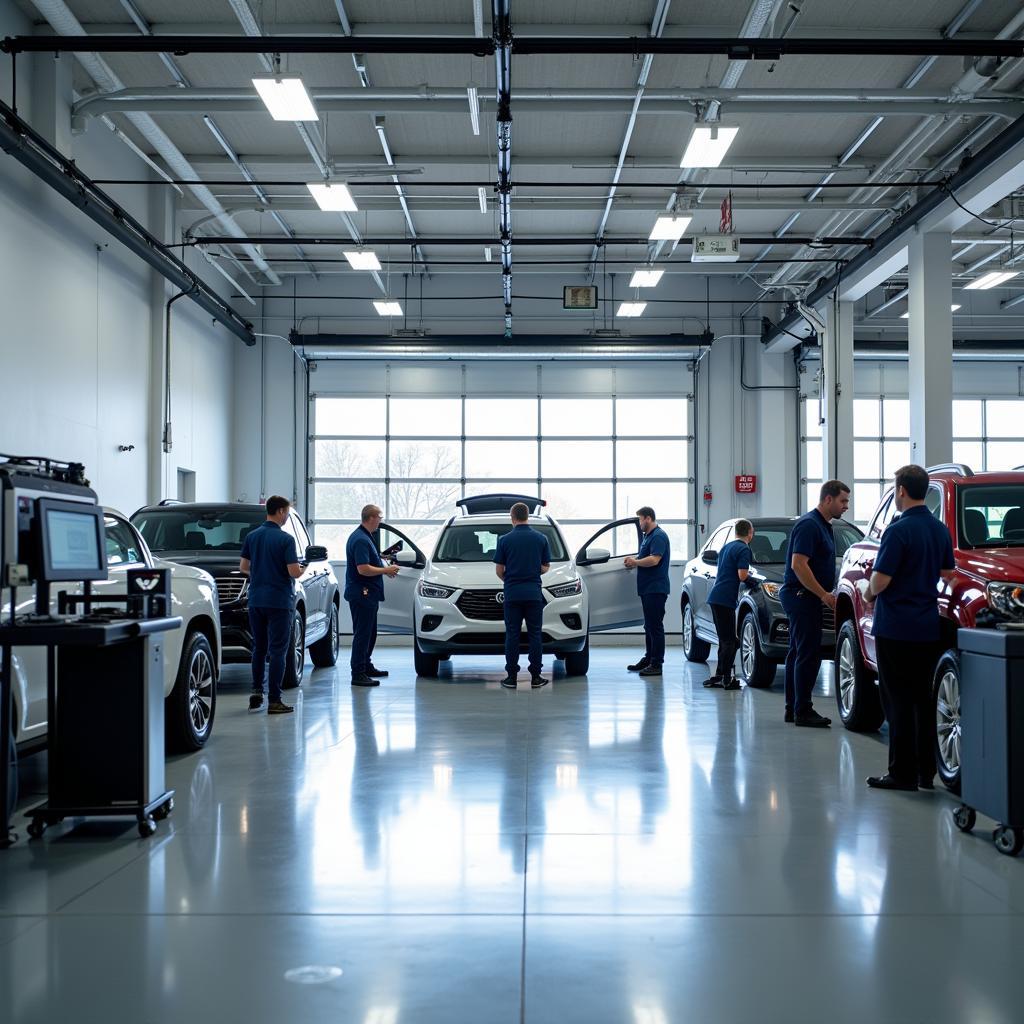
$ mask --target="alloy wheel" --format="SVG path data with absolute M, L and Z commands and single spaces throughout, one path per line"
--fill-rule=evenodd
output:
M 939 754 L 947 771 L 952 774 L 959 770 L 961 737 L 959 680 L 955 671 L 946 670 L 939 681 L 936 704 L 936 723 Z
M 745 678 L 750 679 L 754 672 L 756 656 L 756 637 L 752 618 L 748 615 L 743 624 L 741 635 L 741 664 Z
M 683 641 L 686 652 L 692 651 L 693 633 L 693 626 L 691 605 L 687 604 L 684 611 L 683 618 Z
M 212 713 L 213 699 L 214 677 L 211 661 L 205 650 L 199 648 L 194 654 L 189 667 L 188 683 L 189 687 L 189 712 L 193 728 L 197 736 L 202 736 L 208 729 Z
M 335 607 L 332 612 L 330 631 L 331 631 L 331 642 L 332 658 L 337 659 L 340 648 L 340 635 L 338 619 L 338 613 Z
M 302 619 L 300 615 L 296 614 L 293 625 L 293 654 L 295 666 L 295 677 L 296 683 L 302 679 L 305 652 L 304 648 L 303 625 Z
M 856 673 L 849 639 L 844 637 L 841 643 L 839 658 L 839 676 L 838 680 L 840 705 L 845 716 L 852 713 L 855 693 Z

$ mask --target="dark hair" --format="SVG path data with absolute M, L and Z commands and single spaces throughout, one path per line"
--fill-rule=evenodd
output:
M 510 512 L 513 521 L 522 523 L 528 521 L 529 517 L 529 508 L 524 502 L 517 502 L 511 506 Z
M 277 514 L 283 510 L 291 507 L 291 502 L 285 497 L 278 495 L 271 495 L 266 502 L 266 511 L 268 516 L 272 516 Z
M 895 474 L 895 485 L 896 489 L 903 487 L 911 499 L 917 501 L 923 500 L 926 496 L 930 478 L 928 472 L 923 468 L 913 463 L 899 468 Z
M 753 527 L 750 521 L 745 519 L 739 519 L 735 525 L 735 535 L 738 537 L 749 537 L 753 531 Z
M 656 516 L 653 508 L 649 506 L 644 506 L 637 510 L 636 514 L 638 518 L 648 517 L 652 519 L 656 520 Z
M 841 493 L 850 493 L 850 487 L 843 482 L 837 479 L 831 479 L 822 484 L 820 492 L 819 501 L 824 502 L 826 499 L 838 497 Z

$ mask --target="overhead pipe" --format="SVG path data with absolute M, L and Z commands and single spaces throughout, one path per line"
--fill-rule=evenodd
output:
M 127 211 L 101 189 L 72 162 L 46 141 L 4 103 L 0 101 L 0 147 L 44 182 L 74 205 L 188 296 L 193 301 L 250 346 L 255 344 L 251 324 L 227 304 Z
M 512 120 L 511 105 L 511 57 L 513 40 L 510 13 L 510 0 L 492 0 L 492 23 L 496 78 L 497 189 L 504 307 L 504 329 L 506 338 L 512 336 L 512 222 L 511 199 L 512 188 L 511 173 Z

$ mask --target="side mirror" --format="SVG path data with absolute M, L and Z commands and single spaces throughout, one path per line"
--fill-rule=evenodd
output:
M 393 560 L 395 564 L 402 566 L 413 567 L 417 566 L 418 561 L 416 552 L 412 550 L 402 550 L 396 553 Z
M 717 565 L 719 558 L 719 552 L 712 549 L 708 549 L 700 556 L 703 562 L 710 565 Z
M 608 562 L 611 556 L 610 552 L 604 548 L 587 548 L 583 553 L 583 557 L 577 559 L 577 565 L 602 564 Z
M 326 547 L 319 545 L 311 545 L 306 548 L 305 555 L 305 561 L 309 563 L 328 560 L 328 552 Z

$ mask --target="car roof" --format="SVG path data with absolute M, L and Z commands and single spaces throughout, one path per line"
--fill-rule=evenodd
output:
M 160 503 L 143 506 L 134 513 L 168 510 L 202 511 L 207 510 L 228 511 L 232 510 L 261 511 L 265 512 L 265 505 L 257 503 L 225 502 L 181 502 L 172 500 Z

